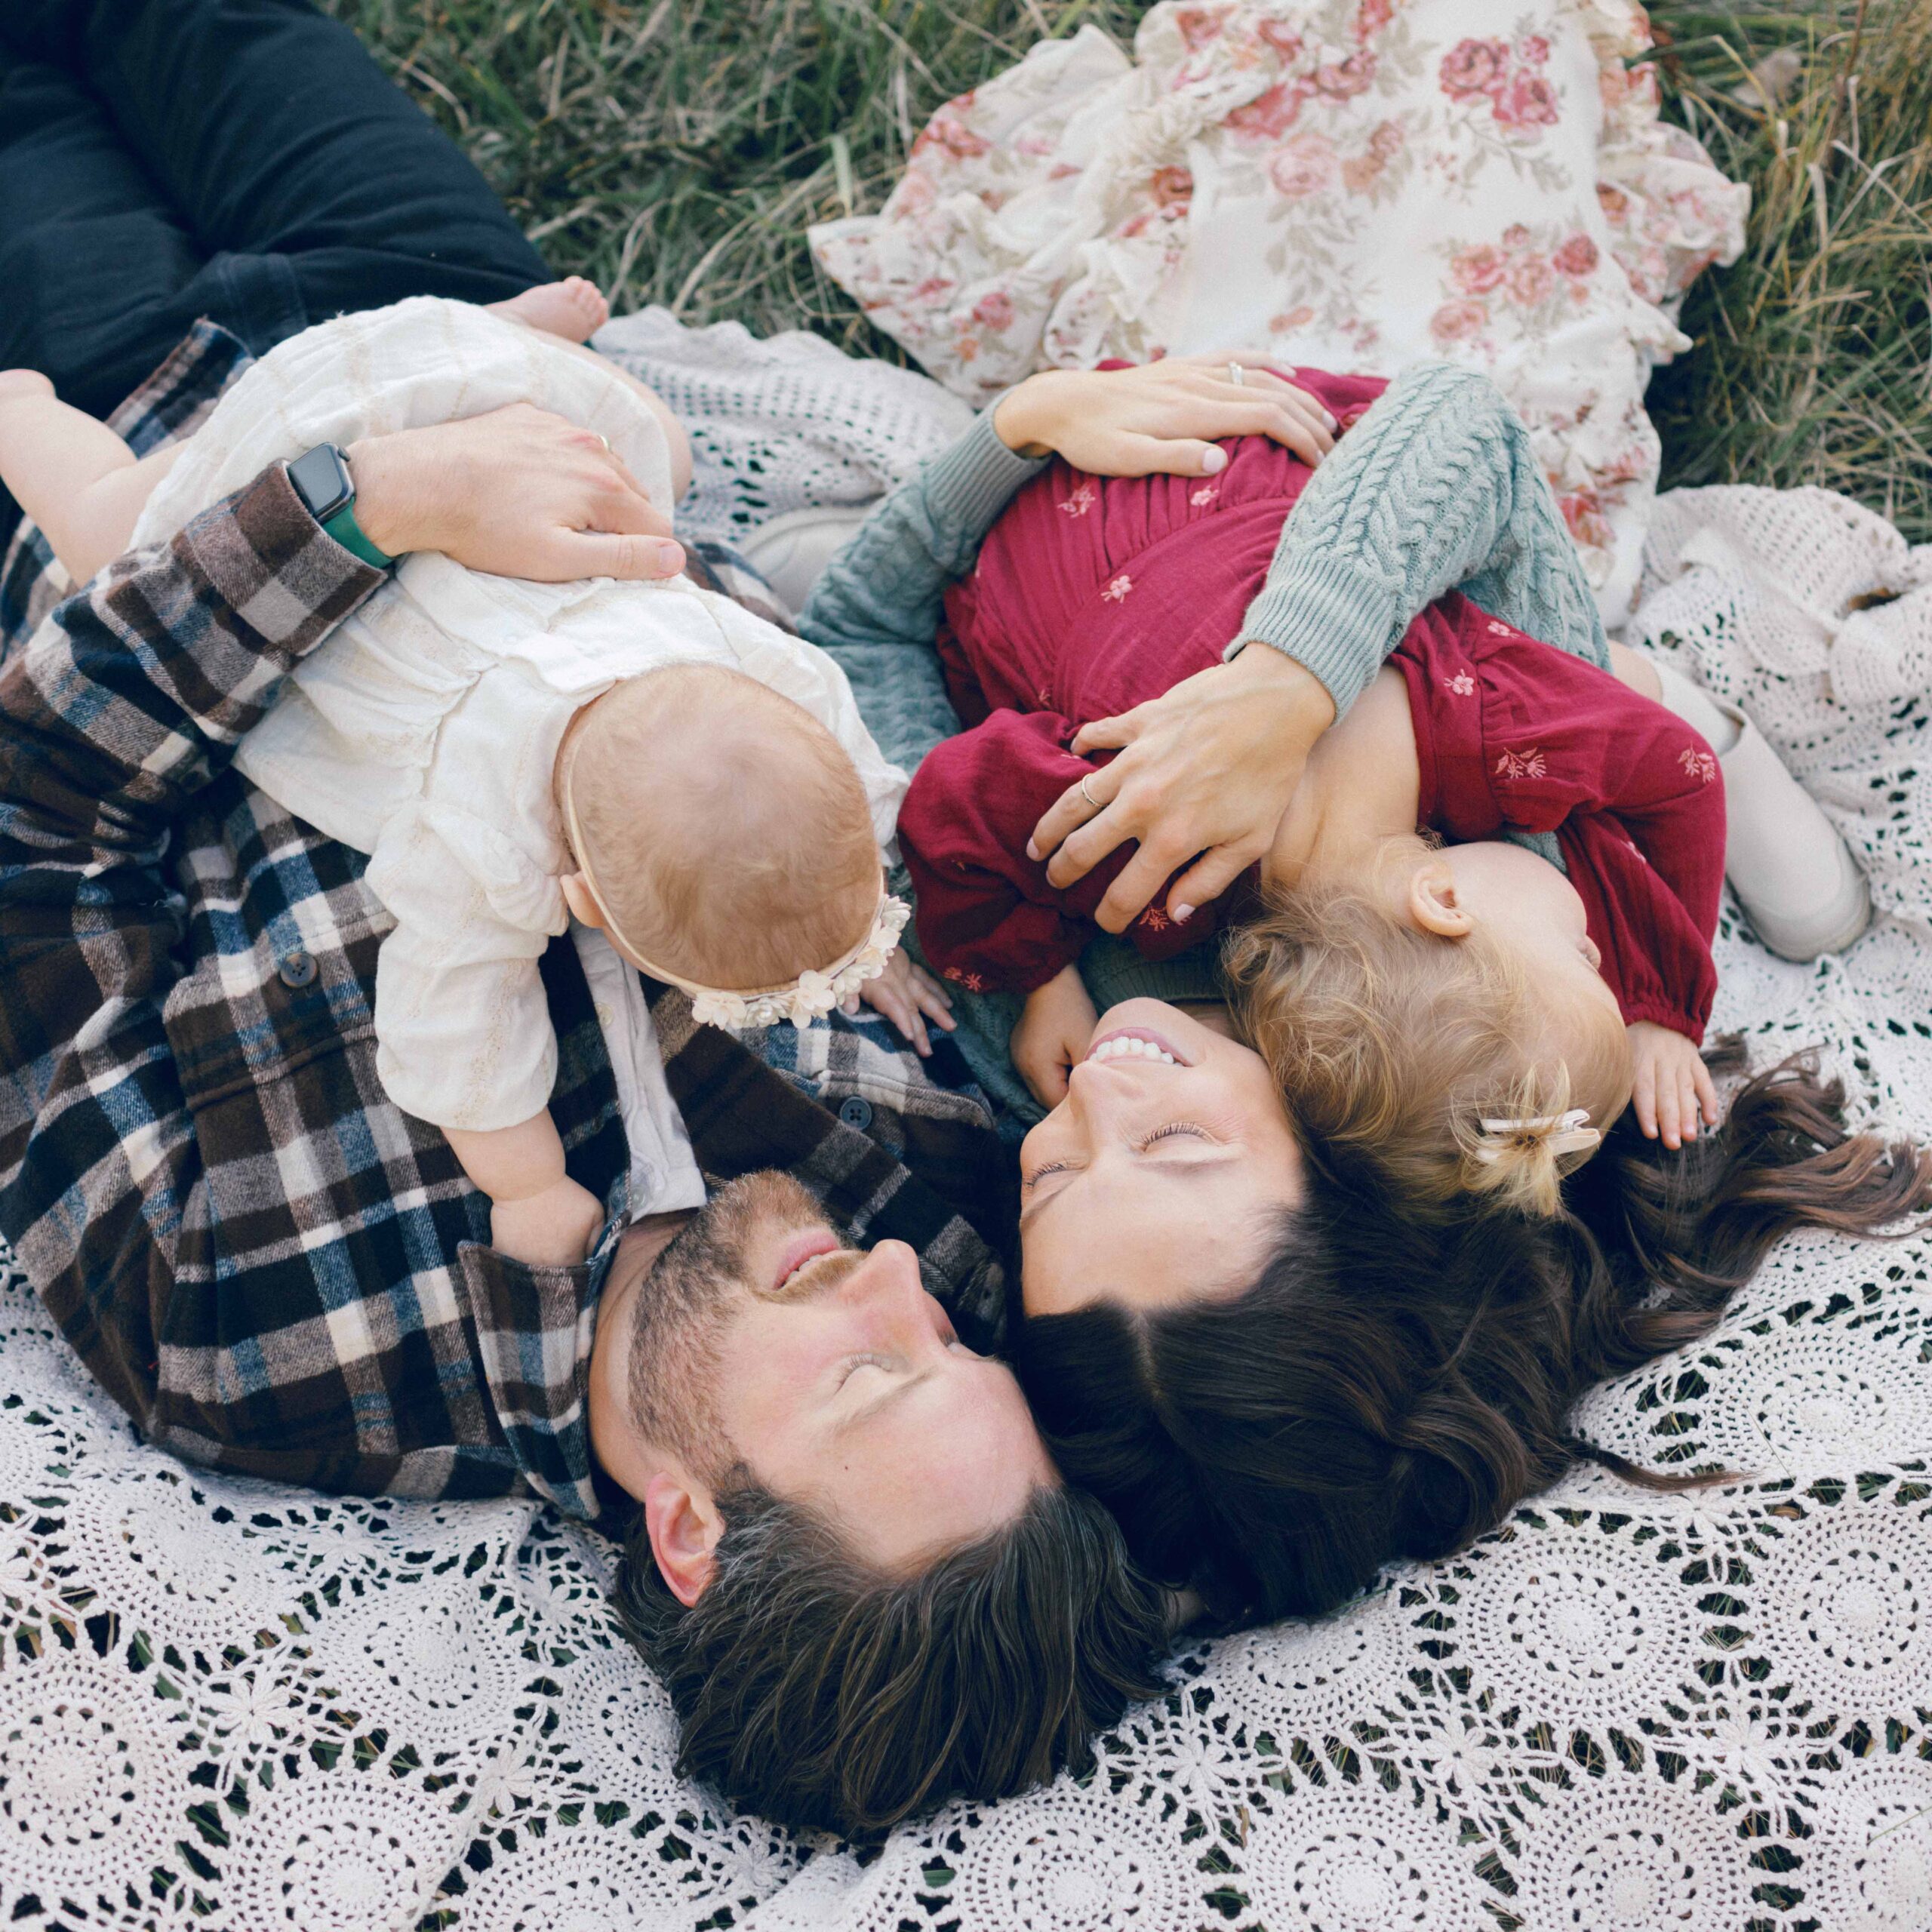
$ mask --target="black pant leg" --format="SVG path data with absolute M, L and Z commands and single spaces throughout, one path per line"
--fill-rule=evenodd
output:
M 206 255 L 285 258 L 307 321 L 428 292 L 481 301 L 499 300 L 548 278 L 549 272 L 481 176 L 448 138 L 383 75 L 349 29 L 318 14 L 307 0 L 28 0 L 19 33 L 67 60 L 103 103 L 132 155 L 152 177 Z
M 152 178 L 128 152 L 97 101 L 66 72 L 0 54 L 0 366 L 35 368 L 52 377 L 63 397 L 95 414 L 105 414 L 178 342 L 194 316 L 177 312 L 175 300 L 204 270 L 206 258 Z

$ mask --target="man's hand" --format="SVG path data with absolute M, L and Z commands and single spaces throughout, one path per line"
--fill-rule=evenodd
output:
M 994 429 L 1010 448 L 1032 457 L 1057 453 L 1078 469 L 1105 476 L 1217 474 L 1228 460 L 1216 440 L 1247 435 L 1267 435 L 1315 465 L 1331 449 L 1337 423 L 1319 400 L 1269 371 L 1268 352 L 1235 351 L 1221 354 L 1168 358 L 1132 368 L 1094 371 L 1046 371 L 1029 378 L 1007 394 L 995 407 Z M 1241 368 L 1241 383 L 1230 380 L 1231 365 Z
M 861 1000 L 888 1017 L 921 1057 L 929 1056 L 931 1050 L 926 1023 L 928 1020 L 947 1032 L 953 1031 L 958 1024 L 951 1014 L 951 998 L 942 984 L 918 966 L 901 946 L 889 956 L 884 974 L 864 984 L 844 1009 L 855 1014 Z
M 1086 724 L 1072 743 L 1077 754 L 1119 746 L 1120 755 L 1085 780 L 1095 808 L 1078 785 L 1066 792 L 1040 820 L 1027 848 L 1029 858 L 1048 859 L 1048 881 L 1060 890 L 1072 885 L 1127 839 L 1139 840 L 1139 849 L 1113 882 L 1095 913 L 1103 928 L 1118 934 L 1137 918 L 1171 874 L 1194 860 L 1168 894 L 1168 912 L 1180 921 L 1220 894 L 1268 849 L 1300 778 L 1310 749 L 1335 718 L 1334 705 L 1324 686 L 1297 663 L 1265 645 L 1253 644 L 1229 663 L 1208 668 L 1126 713 Z
M 1704 1124 L 1715 1128 L 1721 1116 L 1714 1081 L 1697 1047 L 1684 1035 L 1654 1023 L 1638 1022 L 1626 1028 L 1632 1057 L 1632 1103 L 1641 1132 L 1672 1150 L 1697 1137 L 1700 1116 Z
M 1009 1051 L 1013 1063 L 1040 1104 L 1051 1109 L 1066 1097 L 1071 1069 L 1084 1058 L 1091 1041 L 1098 1016 L 1075 965 L 1070 964 L 1027 996 L 1023 1013 L 1010 1038 Z
M 675 576 L 685 562 L 666 515 L 654 507 L 633 476 L 599 436 L 525 403 L 460 420 L 365 438 L 346 451 L 357 489 L 356 520 L 372 543 L 394 556 L 417 550 L 438 550 L 470 568 L 535 581 L 565 581 L 595 576 L 648 580 Z
M 604 1222 L 604 1208 L 594 1194 L 567 1177 L 534 1194 L 519 1198 L 494 1201 L 491 1215 L 491 1245 L 506 1256 L 534 1267 L 571 1266 L 583 1262 Z

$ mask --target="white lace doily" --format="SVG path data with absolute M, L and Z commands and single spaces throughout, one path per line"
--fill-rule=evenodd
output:
M 1720 1461 L 1749 1478 L 1690 1497 L 1657 1498 L 1586 1469 L 1461 1557 L 1403 1571 L 1340 1619 L 1197 1647 L 1180 1660 L 1176 1690 L 1104 1740 L 1100 1771 L 996 1807 L 956 1807 L 869 1857 L 792 1841 L 678 1783 L 667 1702 L 618 1635 L 605 1601 L 608 1551 L 537 1506 L 345 1502 L 195 1474 L 143 1447 L 78 1370 L 20 1280 L 0 1287 L 0 1921 L 15 1927 L 492 1932 L 891 1931 L 957 1924 L 968 1932 L 1924 1932 L 1932 1914 L 1932 1242 L 1862 1245 L 1811 1235 L 1787 1242 L 1707 1340 L 1586 1399 L 1577 1420 L 1595 1438 L 1658 1466 Z M 1806 968 L 1770 959 L 1727 915 L 1718 1024 L 1743 1028 L 1761 1056 L 1815 1040 L 1852 1081 L 1863 1116 L 1932 1129 L 1932 941 L 1922 883 L 1932 808 L 1918 764 L 1932 661 L 1932 572 L 1836 499 L 1715 491 L 1667 499 L 1642 617 L 1714 685 L 1738 693 L 1835 798 L 1889 917 L 1844 958 Z M 1888 587 L 1908 594 L 1846 620 L 1852 597 Z

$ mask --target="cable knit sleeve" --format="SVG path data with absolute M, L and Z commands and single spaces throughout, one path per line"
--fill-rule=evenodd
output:
M 1230 657 L 1250 641 L 1263 641 L 1299 661 L 1329 689 L 1339 714 L 1347 710 L 1421 610 L 1452 587 L 1521 630 L 1604 668 L 1609 660 L 1603 626 L 1579 558 L 1533 452 L 1526 428 L 1487 377 L 1442 365 L 1424 365 L 1398 377 L 1316 472 L 1287 522 L 1265 586 L 1250 605 Z
M 888 761 L 912 772 L 934 744 L 959 730 L 935 647 L 946 585 L 972 568 L 985 535 L 1015 491 L 1045 465 L 1014 454 L 997 436 L 989 408 L 952 447 L 926 463 L 915 478 L 887 497 L 820 576 L 798 618 L 800 634 L 829 652 L 846 673 L 865 720 Z

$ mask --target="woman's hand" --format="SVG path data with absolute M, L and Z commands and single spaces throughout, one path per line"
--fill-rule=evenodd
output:
M 1333 448 L 1336 420 L 1316 398 L 1268 371 L 1266 354 L 1252 351 L 1165 358 L 1135 368 L 1097 371 L 1047 371 L 1029 378 L 1007 394 L 996 406 L 993 427 L 1009 448 L 1027 457 L 1057 454 L 1078 469 L 1100 475 L 1211 475 L 1226 467 L 1226 454 L 1216 446 L 1217 440 L 1246 435 L 1267 435 L 1314 465 Z M 1235 365 L 1243 371 L 1241 383 L 1229 378 Z
M 654 507 L 635 478 L 600 436 L 528 404 L 516 404 L 461 420 L 365 438 L 346 451 L 356 487 L 356 520 L 372 543 L 394 556 L 417 550 L 438 550 L 470 568 L 535 581 L 565 581 L 595 576 L 650 580 L 676 575 L 685 561 L 666 515 Z
M 1169 876 L 1195 859 L 1168 894 L 1168 912 L 1183 922 L 1195 908 L 1214 899 L 1269 849 L 1315 742 L 1335 719 L 1334 703 L 1324 685 L 1297 663 L 1263 644 L 1252 644 L 1229 663 L 1209 667 L 1126 713 L 1086 724 L 1072 740 L 1076 753 L 1119 747 L 1120 755 L 1084 781 L 1098 812 L 1078 785 L 1064 793 L 1040 820 L 1026 849 L 1035 861 L 1051 857 L 1047 878 L 1057 889 L 1069 887 L 1127 839 L 1140 845 L 1096 909 L 1098 924 L 1118 934 L 1137 918 Z

